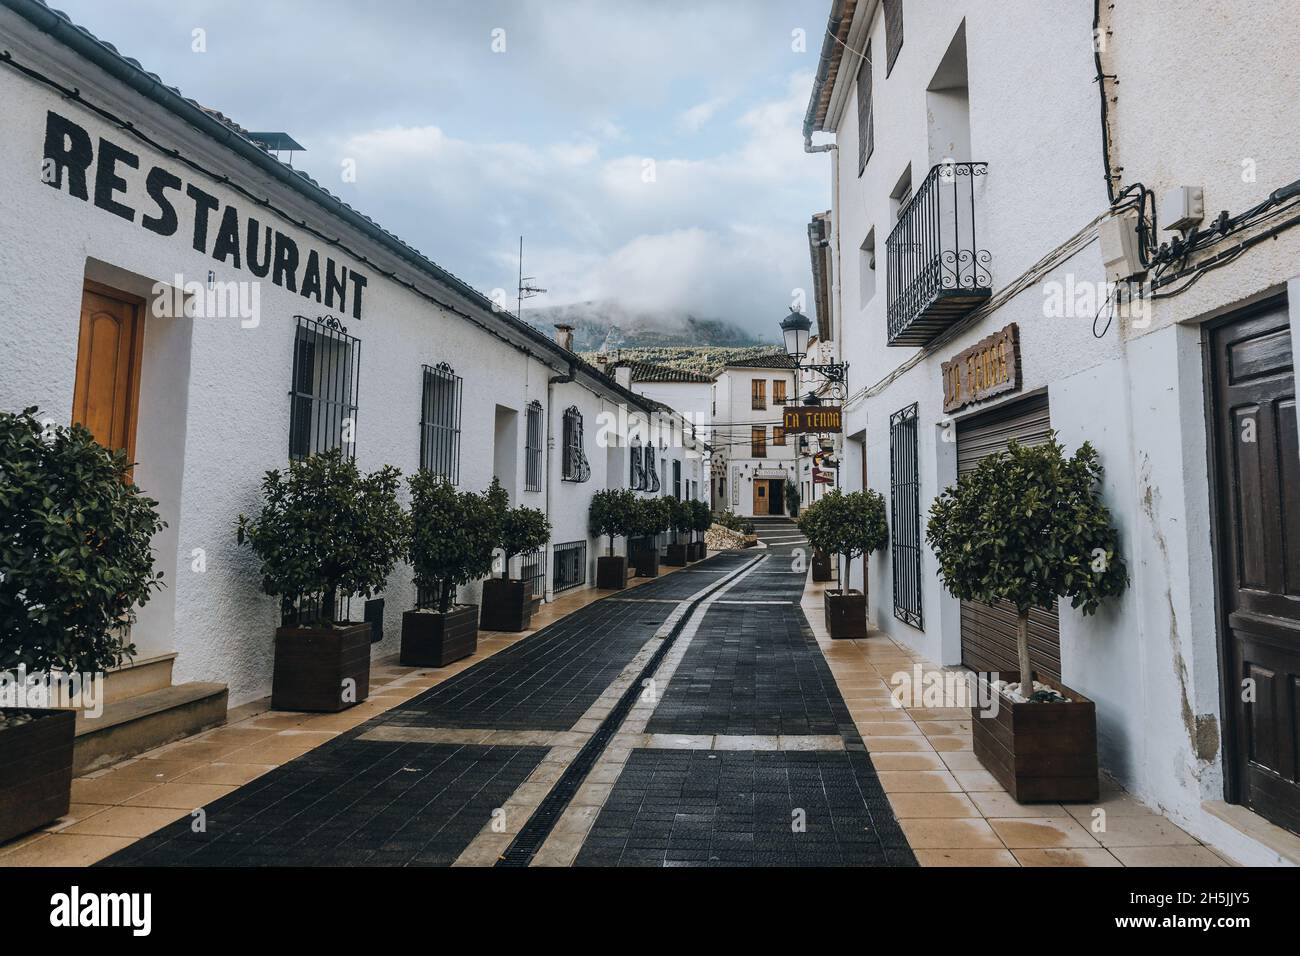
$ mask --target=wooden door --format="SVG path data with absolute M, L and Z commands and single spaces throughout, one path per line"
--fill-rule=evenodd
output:
M 114 450 L 125 450 L 129 460 L 134 462 L 136 424 L 143 336 L 143 300 L 88 281 L 83 291 L 72 420 L 87 427 L 100 443 Z
M 1211 424 L 1217 509 L 1216 564 L 1220 587 L 1220 622 L 1227 729 L 1225 742 L 1230 784 L 1228 795 L 1281 826 L 1300 833 L 1300 769 L 1297 756 L 1300 722 L 1300 444 L 1297 440 L 1296 395 L 1289 318 L 1285 300 L 1274 300 L 1209 329 L 1208 336 L 1213 418 Z
M 755 516 L 766 516 L 769 512 L 768 489 L 766 480 L 755 479 L 753 483 L 754 489 L 753 512 Z

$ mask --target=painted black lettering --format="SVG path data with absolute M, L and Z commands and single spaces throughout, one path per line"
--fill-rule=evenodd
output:
M 233 268 L 240 269 L 239 219 L 237 209 L 233 206 L 226 206 L 223 213 L 222 219 L 213 248 L 213 258 L 222 262 L 232 259 Z
M 47 114 L 47 124 L 44 147 L 44 160 L 42 166 L 42 180 L 56 189 L 62 189 L 64 177 L 66 171 L 69 194 L 83 200 L 88 200 L 87 181 L 87 172 L 94 158 L 90 136 L 82 127 L 49 110 Z
M 248 224 L 246 261 L 248 269 L 255 275 L 260 278 L 266 277 L 270 270 L 273 243 L 272 230 L 270 226 L 265 227 L 264 239 L 260 242 L 264 255 L 259 259 L 258 253 L 259 238 L 262 234 L 262 228 L 256 219 L 250 217 Z
M 295 242 L 289 237 L 277 231 L 275 237 L 274 271 L 272 277 L 273 282 L 292 292 L 297 290 L 296 272 L 299 259 L 298 249 Z
M 131 207 L 119 202 L 114 198 L 116 193 L 125 193 L 128 184 L 117 172 L 118 162 L 133 169 L 139 169 L 139 157 L 109 141 L 101 138 L 99 142 L 99 153 L 96 168 L 94 202 L 96 206 L 129 221 L 134 221 L 135 210 Z
M 337 298 L 337 308 L 341 311 L 346 310 L 348 271 L 346 266 L 339 267 L 332 258 L 327 258 L 325 285 L 325 303 L 327 307 L 333 309 Z
M 194 201 L 195 207 L 193 238 L 193 248 L 200 252 L 206 252 L 209 214 L 219 208 L 219 202 L 216 197 L 191 184 L 186 187 L 187 195 Z
M 317 250 L 312 250 L 309 254 L 304 271 L 300 294 L 305 298 L 314 298 L 317 302 L 321 302 L 321 280 L 319 258 Z
M 170 236 L 176 233 L 178 226 L 178 217 L 174 206 L 165 194 L 166 189 L 180 190 L 182 183 L 181 179 L 161 167 L 153 167 L 146 178 L 146 192 L 158 207 L 158 216 L 145 215 L 142 219 L 143 227 L 162 236 Z
M 368 283 L 366 277 L 353 271 L 349 274 L 354 289 L 353 300 L 353 317 L 358 320 L 361 320 L 362 297 L 363 290 Z

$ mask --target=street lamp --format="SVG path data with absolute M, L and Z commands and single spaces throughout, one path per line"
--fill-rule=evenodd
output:
M 793 311 L 780 323 L 786 351 L 790 358 L 803 369 L 820 374 L 829 382 L 842 385 L 846 380 L 847 365 L 843 363 L 832 363 L 821 365 L 805 365 L 801 364 L 807 354 L 811 327 L 811 321 L 802 312 Z

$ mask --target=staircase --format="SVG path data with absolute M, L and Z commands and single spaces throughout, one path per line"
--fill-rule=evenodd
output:
M 90 719 L 82 712 L 77 713 L 73 765 L 73 772 L 78 775 L 108 766 L 167 743 L 225 723 L 227 707 L 227 685 L 208 682 L 192 682 L 172 685 L 172 670 L 175 654 L 168 654 L 108 672 L 103 683 L 104 702 L 102 715 Z

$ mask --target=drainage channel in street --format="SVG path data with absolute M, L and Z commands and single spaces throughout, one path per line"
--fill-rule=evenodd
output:
M 661 643 L 597 729 L 583 746 L 494 865 L 504 867 L 528 867 L 541 848 L 592 768 L 613 739 L 642 692 L 643 683 L 655 674 L 663 660 L 698 608 L 714 595 L 723 593 L 768 558 L 761 556 L 741 566 L 681 603 L 669 618 L 671 624 Z

